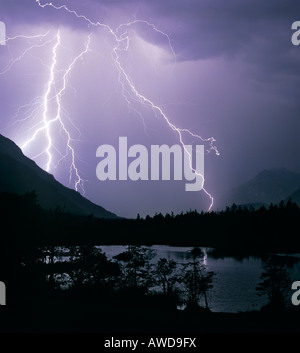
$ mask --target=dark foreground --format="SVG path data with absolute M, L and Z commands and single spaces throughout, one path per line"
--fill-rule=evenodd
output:
M 184 311 L 171 308 L 156 299 L 148 300 L 147 308 L 144 302 L 140 303 L 134 298 L 128 300 L 123 298 L 114 303 L 97 302 L 87 297 L 75 298 L 68 295 L 55 298 L 49 298 L 42 302 L 38 302 L 33 298 L 24 298 L 24 301 L 17 304 L 8 303 L 0 308 L 0 333 L 30 332 L 39 333 L 68 333 L 131 334 L 142 334 L 175 333 L 179 334 L 224 333 L 300 333 L 300 311 L 295 307 L 289 311 L 277 312 L 262 311 L 239 313 L 220 313 L 208 312 L 203 309 Z
M 82 333 L 113 334 L 161 334 L 176 333 L 182 335 L 217 333 L 300 333 L 299 307 L 293 307 L 287 310 L 266 310 L 244 313 L 213 313 L 195 306 L 185 311 L 177 310 L 176 298 L 178 281 L 185 286 L 185 302 L 197 302 L 197 292 L 205 296 L 211 287 L 212 273 L 206 272 L 196 252 L 188 266 L 178 273 L 175 264 L 166 260 L 154 272 L 149 264 L 151 254 L 136 246 L 113 262 L 93 246 L 100 244 L 164 244 L 214 247 L 219 254 L 236 254 L 240 256 L 256 253 L 300 251 L 300 239 L 297 232 L 300 214 L 300 208 L 289 202 L 256 211 L 233 207 L 219 213 L 199 214 L 193 211 L 183 215 L 158 215 L 152 218 L 132 220 L 102 221 L 92 217 L 82 217 L 66 214 L 60 210 L 46 211 L 39 206 L 34 193 L 21 196 L 2 194 L 0 200 L 5 207 L 0 217 L 2 228 L 0 235 L 0 278 L 7 286 L 6 306 L 0 306 L 0 333 Z M 56 246 L 69 246 L 73 261 L 55 264 L 54 251 Z M 68 272 L 73 283 L 69 290 L 61 290 L 60 286 L 63 282 L 58 275 Z M 152 295 L 149 291 L 153 278 L 163 287 L 164 295 Z

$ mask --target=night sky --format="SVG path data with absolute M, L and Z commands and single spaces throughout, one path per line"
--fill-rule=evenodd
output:
M 171 129 L 158 111 L 135 96 L 117 68 L 115 58 L 116 39 L 128 38 L 119 43 L 118 60 L 138 92 L 159 107 L 172 124 L 206 138 L 215 137 L 220 157 L 212 149 L 205 157 L 205 189 L 212 194 L 216 202 L 228 190 L 252 178 L 263 169 L 284 167 L 300 173 L 300 140 L 298 135 L 300 130 L 300 47 L 291 45 L 292 23 L 300 19 L 300 3 L 296 0 L 153 0 L 149 1 L 141 0 L 52 0 L 55 7 L 66 5 L 74 13 L 48 6 L 43 8 L 34 0 L 0 0 L 0 20 L 6 24 L 7 44 L 0 47 L 0 103 L 1 107 L 0 132 L 22 146 L 43 124 L 43 119 L 54 119 L 57 114 L 59 96 L 61 125 L 58 120 L 50 126 L 49 132 L 51 140 L 49 172 L 65 185 L 74 188 L 77 179 L 73 168 L 71 177 L 72 154 L 65 143 L 68 131 L 78 173 L 82 179 L 86 197 L 96 203 L 121 216 L 134 217 L 139 213 L 143 216 L 157 212 L 179 212 L 191 209 L 207 210 L 211 201 L 204 192 L 185 192 L 184 181 L 99 181 L 96 176 L 96 167 L 99 161 L 95 154 L 99 145 L 106 144 L 117 146 L 119 137 L 127 136 L 129 145 L 179 144 L 178 134 Z M 48 139 L 44 128 L 23 151 L 28 157 L 33 158 L 42 168 L 46 168 Z M 184 143 L 196 145 L 202 141 L 183 133 Z M 104 25 L 93 26 L 97 21 Z M 88 51 L 78 57 L 88 46 Z M 74 65 L 67 71 L 74 59 Z

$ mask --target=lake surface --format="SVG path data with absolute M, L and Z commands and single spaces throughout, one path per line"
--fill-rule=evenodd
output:
M 204 259 L 208 271 L 215 271 L 214 287 L 209 293 L 209 301 L 211 310 L 217 312 L 233 312 L 257 310 L 261 308 L 268 300 L 263 297 L 259 297 L 256 293 L 256 286 L 260 279 L 260 276 L 263 270 L 263 261 L 259 258 L 251 257 L 240 260 L 231 257 L 221 258 L 217 259 L 210 255 L 209 249 L 205 248 L 201 248 L 205 254 Z M 179 263 L 184 263 L 190 260 L 189 252 L 193 247 L 178 247 L 159 245 L 155 245 L 147 248 L 155 250 L 157 254 L 153 260 L 154 262 L 163 257 L 169 259 L 173 259 Z M 293 264 L 288 267 L 292 281 L 300 280 L 300 254 L 295 254 Z M 109 259 L 126 250 L 127 246 L 99 246 L 104 251 Z

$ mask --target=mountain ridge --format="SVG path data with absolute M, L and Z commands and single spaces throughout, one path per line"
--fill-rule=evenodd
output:
M 54 176 L 40 168 L 34 161 L 25 156 L 19 147 L 11 140 L 0 134 L 0 192 L 7 192 L 21 194 L 35 190 L 37 194 L 40 204 L 43 208 L 50 209 L 60 208 L 65 212 L 81 215 L 88 215 L 92 214 L 96 217 L 101 218 L 120 218 L 113 213 L 108 211 L 102 207 L 93 203 L 74 190 L 67 188 L 56 180 Z
M 300 189 L 300 174 L 289 170 L 285 168 L 274 168 L 267 170 L 263 170 L 257 174 L 255 177 L 226 193 L 220 201 L 218 206 L 222 208 L 226 206 L 230 206 L 234 203 L 238 205 L 245 204 L 257 204 L 261 203 L 267 205 L 271 203 L 276 204 L 283 200 L 288 199 L 296 190 Z

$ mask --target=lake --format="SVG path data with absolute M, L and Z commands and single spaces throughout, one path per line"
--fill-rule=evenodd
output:
M 205 254 L 204 259 L 208 271 L 215 271 L 214 287 L 209 293 L 209 301 L 211 310 L 217 312 L 233 312 L 257 310 L 261 308 L 268 300 L 263 297 L 259 297 L 256 293 L 256 286 L 260 279 L 260 276 L 263 270 L 263 261 L 259 258 L 251 257 L 238 260 L 232 257 L 218 258 L 214 258 L 210 253 L 209 249 L 205 248 L 201 248 Z M 189 252 L 193 247 L 178 247 L 159 245 L 155 245 L 148 248 L 155 250 L 157 254 L 153 261 L 156 261 L 160 258 L 164 257 L 168 259 L 173 259 L 179 263 L 184 263 L 190 260 Z M 288 257 L 296 261 L 289 262 L 289 270 L 292 281 L 300 280 L 300 254 L 295 254 Z M 126 250 L 127 246 L 112 246 L 99 246 L 110 260 L 114 256 Z

